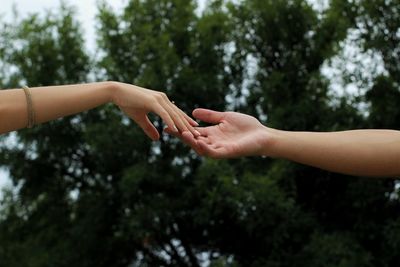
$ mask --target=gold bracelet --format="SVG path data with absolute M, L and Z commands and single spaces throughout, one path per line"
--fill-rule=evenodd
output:
M 24 86 L 22 87 L 25 93 L 27 102 L 28 121 L 27 129 L 28 128 L 32 128 L 35 124 L 35 113 L 34 111 L 32 97 L 28 86 Z

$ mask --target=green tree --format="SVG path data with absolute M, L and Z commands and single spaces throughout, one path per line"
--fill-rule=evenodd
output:
M 400 75 L 400 68 L 398 63 L 400 59 L 400 42 L 399 28 L 400 22 L 399 1 L 394 0 L 386 1 L 375 0 L 373 1 L 362 1 L 362 7 L 358 21 L 358 27 L 362 33 L 363 47 L 364 50 L 370 50 L 377 54 L 382 58 L 384 67 L 386 73 L 378 76 L 374 79 L 374 84 L 368 91 L 366 95 L 366 100 L 371 104 L 370 117 L 371 127 L 377 127 L 399 129 L 400 112 L 398 108 L 400 99 L 400 91 L 399 87 Z
M 17 146 L 1 145 L 0 162 L 9 169 L 16 188 L 5 193 L 0 208 L 0 266 L 255 266 L 396 266 L 399 234 L 398 201 L 393 191 L 393 180 L 348 177 L 278 160 L 259 158 L 217 161 L 200 158 L 177 140 L 164 134 L 158 143 L 151 143 L 136 126 L 114 107 L 108 106 L 15 133 Z M 284 1 L 280 0 L 210 1 L 205 11 L 199 14 L 195 0 L 130 0 L 122 11 L 113 11 L 104 1 L 98 5 L 98 57 L 93 57 L 84 50 L 82 34 L 72 9 L 63 5 L 57 13 L 30 16 L 12 25 L 0 24 L 0 64 L 8 69 L 0 72 L 2 87 L 13 88 L 26 83 L 31 86 L 85 82 L 91 74 L 99 80 L 116 80 L 164 91 L 187 112 L 198 106 L 222 110 L 228 108 L 251 113 L 272 127 L 291 130 L 337 130 L 372 126 L 398 128 L 398 52 L 397 32 L 400 26 L 397 15 L 400 5 L 397 1 L 356 1 L 332 0 L 327 10 L 317 11 L 305 0 Z M 339 52 L 349 29 L 361 29 L 365 49 L 372 49 L 382 54 L 388 74 L 377 78 L 367 93 L 350 101 L 330 91 L 329 82 L 321 73 L 321 65 Z M 369 101 L 368 118 L 351 102 Z M 155 118 L 155 124 L 161 131 L 163 127 L 161 120 Z M 387 44 L 386 38 L 395 38 Z
M 379 56 L 382 60 L 384 70 L 383 74 L 373 73 L 373 84 L 367 91 L 365 97 L 366 102 L 370 105 L 368 120 L 368 127 L 375 128 L 381 128 L 400 129 L 400 114 L 399 110 L 400 102 L 400 68 L 399 64 L 400 56 L 400 37 L 399 33 L 400 25 L 400 2 L 396 0 L 383 1 L 377 0 L 372 1 L 361 1 L 357 23 L 357 27 L 361 33 L 362 47 L 365 51 L 371 51 Z M 381 255 L 376 258 L 378 266 L 395 266 L 400 259 L 399 255 L 395 252 L 398 247 L 398 236 L 399 230 L 398 225 L 399 221 L 398 216 L 392 214 L 398 214 L 399 209 L 398 196 L 398 191 L 396 189 L 390 196 L 395 198 L 385 205 L 391 206 L 391 214 L 381 215 L 384 219 L 381 225 L 376 227 L 379 232 L 380 237 L 379 242 L 372 248 L 380 251 Z

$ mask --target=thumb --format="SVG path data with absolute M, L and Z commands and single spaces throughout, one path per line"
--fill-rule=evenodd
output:
M 216 124 L 222 121 L 225 116 L 225 113 L 207 109 L 203 109 L 199 108 L 193 111 L 193 115 L 195 118 L 205 122 L 210 123 Z

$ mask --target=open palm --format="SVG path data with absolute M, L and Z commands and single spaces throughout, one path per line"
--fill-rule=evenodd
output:
M 266 128 L 255 118 L 251 116 L 235 112 L 220 112 L 204 109 L 197 109 L 192 113 L 195 118 L 214 125 L 207 127 L 197 127 L 196 129 L 200 132 L 201 136 L 195 138 L 188 132 L 183 132 L 181 136 L 184 142 L 190 145 L 198 154 L 208 156 L 215 158 L 230 158 L 254 155 L 261 155 L 268 139 Z

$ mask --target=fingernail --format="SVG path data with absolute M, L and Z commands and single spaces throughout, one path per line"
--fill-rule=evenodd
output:
M 174 132 L 178 133 L 179 131 L 175 125 L 173 128 Z
M 194 132 L 195 132 L 197 136 L 201 136 L 201 133 L 199 131 L 195 130 Z
M 195 126 L 199 126 L 199 123 L 198 123 L 195 121 L 194 120 Z

